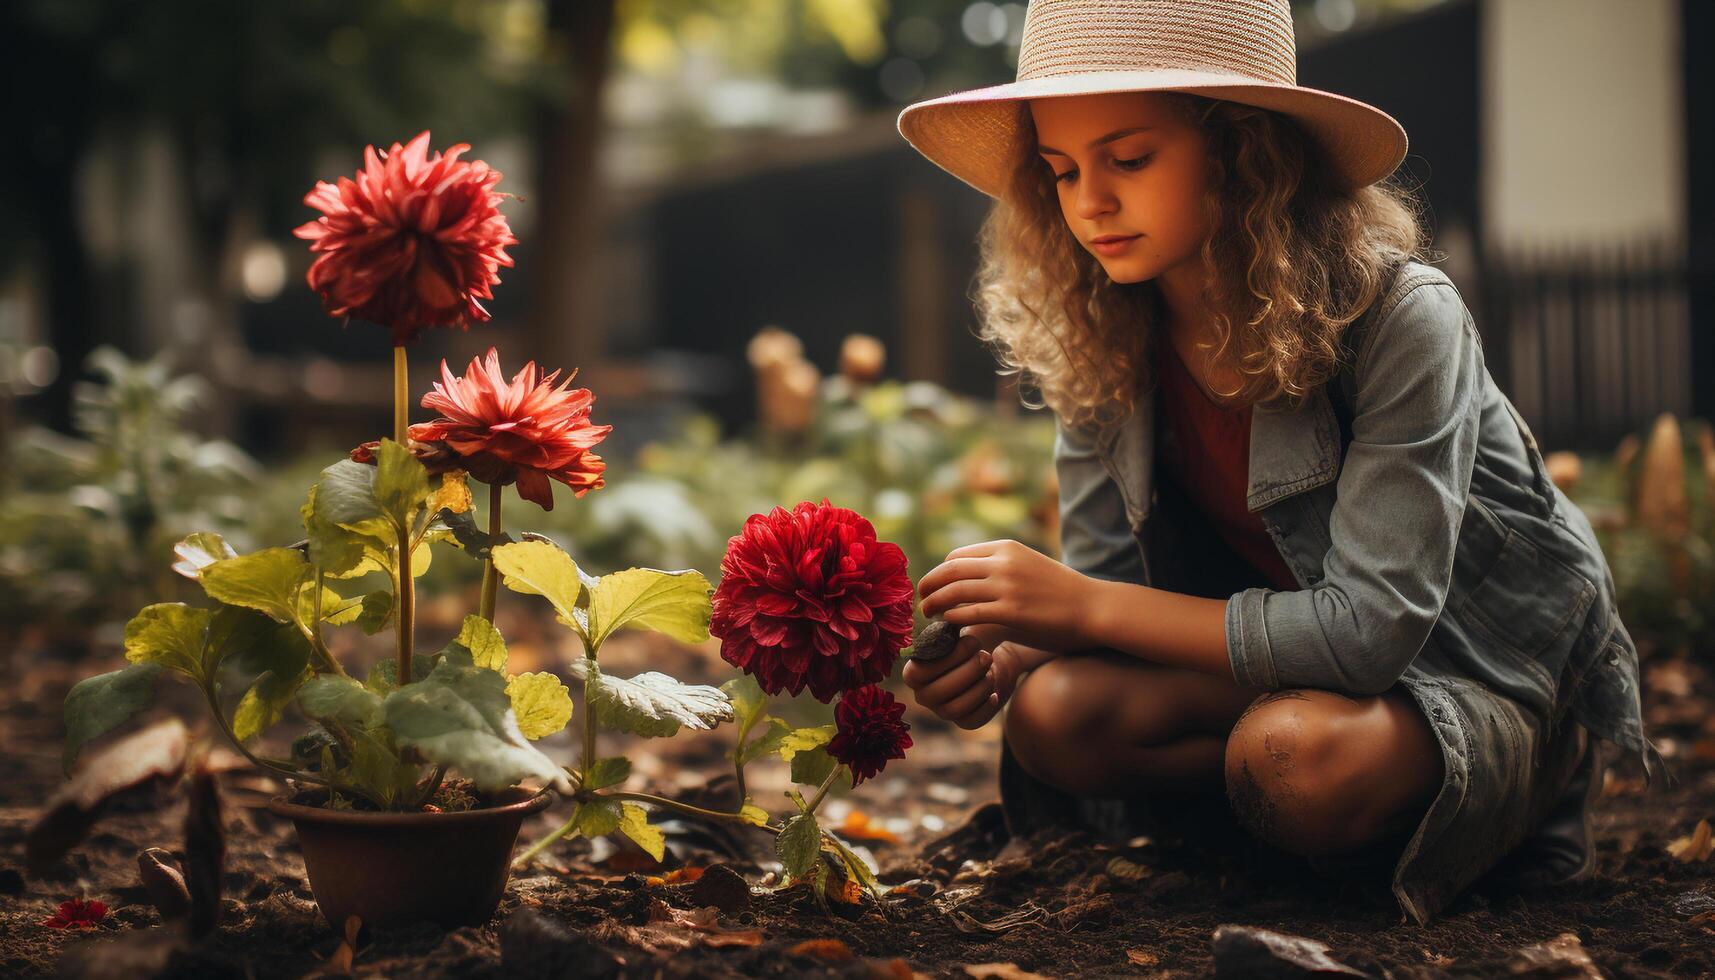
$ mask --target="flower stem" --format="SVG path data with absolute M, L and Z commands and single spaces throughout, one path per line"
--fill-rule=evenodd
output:
M 831 771 L 807 806 L 806 814 L 813 814 L 821 803 L 837 778 L 847 767 L 842 764 L 834 767 Z
M 593 797 L 627 800 L 649 803 L 701 818 L 741 824 L 748 826 L 758 826 L 743 818 L 741 814 L 710 810 L 670 799 L 645 793 L 625 791 L 613 791 L 615 792 L 589 793 Z M 765 824 L 762 828 L 778 833 L 781 827 L 774 824 Z
M 499 576 L 492 557 L 492 550 L 501 532 L 501 511 L 504 487 L 497 483 L 489 486 L 489 525 L 488 529 L 490 554 L 485 563 L 480 604 L 480 616 L 491 623 L 494 619 Z
M 398 640 L 398 683 L 401 687 L 411 682 L 414 641 L 414 579 L 412 565 L 412 552 L 409 529 L 401 525 L 398 529 L 398 618 L 397 622 Z
M 595 762 L 596 735 L 595 724 L 595 714 L 591 706 L 591 696 L 593 689 L 593 679 L 597 667 L 593 651 L 585 670 L 583 692 L 584 727 L 583 740 L 583 754 L 579 772 L 588 773 Z
M 394 441 L 408 449 L 407 437 L 408 433 L 408 381 L 407 350 L 404 345 L 395 345 L 394 350 L 394 373 L 393 377 L 394 397 Z
M 524 868 L 540 853 L 552 844 L 564 837 L 573 830 L 574 824 L 580 812 L 574 808 L 572 815 L 558 828 L 535 843 L 513 861 L 513 868 Z

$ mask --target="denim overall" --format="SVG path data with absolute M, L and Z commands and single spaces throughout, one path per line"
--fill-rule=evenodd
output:
M 1549 757 L 1566 717 L 1640 758 L 1653 783 L 1660 758 L 1643 734 L 1636 649 L 1616 612 L 1614 582 L 1587 518 L 1548 478 L 1535 438 L 1486 370 L 1476 327 L 1457 290 L 1441 270 L 1404 259 L 1385 294 L 1347 331 L 1341 373 L 1295 408 L 1255 407 L 1252 416 L 1247 497 L 1300 586 L 1297 591 L 1276 591 L 1232 555 L 1170 479 L 1156 479 L 1154 398 L 1140 395 L 1127 421 L 1099 432 L 1060 427 L 1054 453 L 1060 485 L 1063 561 L 1087 575 L 1228 600 L 1225 635 L 1234 676 L 1241 683 L 1269 689 L 1318 688 L 1364 697 L 1401 685 L 1422 708 L 1444 752 L 1444 785 L 1395 864 L 1391 887 L 1403 911 L 1421 924 L 1493 865 L 1533 829 L 1574 759 Z M 1004 749 L 1002 797 L 1019 814 L 1020 794 L 1045 787 L 1022 772 Z

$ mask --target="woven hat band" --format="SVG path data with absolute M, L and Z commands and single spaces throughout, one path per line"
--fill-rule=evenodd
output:
M 1295 37 L 1288 0 L 1071 0 L 1034 0 L 1029 4 L 1019 50 L 1017 81 L 1098 71 L 1181 69 L 1224 73 L 1277 84 L 1296 85 Z

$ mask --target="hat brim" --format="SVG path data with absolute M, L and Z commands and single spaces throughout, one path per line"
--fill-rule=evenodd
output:
M 1032 79 L 953 93 L 910 105 L 902 111 L 896 124 L 901 135 L 930 161 L 991 198 L 1003 196 L 1018 126 L 1016 103 L 1029 99 L 1126 92 L 1181 91 L 1277 111 L 1295 120 L 1323 149 L 1339 183 L 1353 189 L 1387 178 L 1404 159 L 1409 144 L 1405 130 L 1391 115 L 1363 102 L 1322 90 L 1264 82 L 1242 76 L 1186 70 L 1126 70 L 1070 74 Z

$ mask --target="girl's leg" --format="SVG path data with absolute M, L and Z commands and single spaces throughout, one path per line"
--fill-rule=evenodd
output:
M 1321 690 L 1262 691 L 1198 672 L 1156 665 L 1113 650 L 1060 657 L 1027 674 L 1006 709 L 1006 738 L 1020 766 L 1034 777 L 1075 795 L 1121 797 L 1162 793 L 1193 795 L 1225 789 L 1241 821 L 1259 837 L 1300 855 L 1351 850 L 1415 825 L 1442 782 L 1440 748 L 1416 704 L 1401 690 L 1356 699 Z
M 1248 705 L 1265 691 L 1241 686 L 1200 672 L 1158 665 L 1108 649 L 1061 656 L 1024 675 L 1006 709 L 1005 735 L 1021 767 L 1035 777 L 1076 795 L 1117 798 L 1153 792 L 1189 795 L 1222 791 L 1227 734 Z
M 1225 769 L 1230 797 L 1241 821 L 1257 836 L 1281 848 L 1303 855 L 1338 854 L 1384 838 L 1407 833 L 1419 822 L 1442 785 L 1444 765 L 1440 746 L 1421 710 L 1407 692 L 1397 686 L 1379 695 L 1354 698 L 1324 690 L 1300 689 L 1277 691 L 1257 700 L 1237 722 L 1228 740 Z

